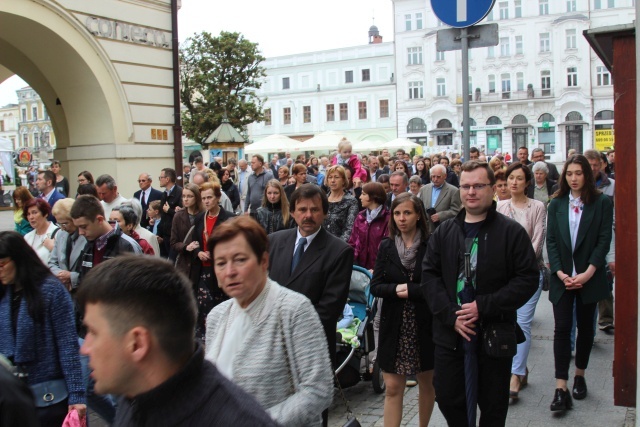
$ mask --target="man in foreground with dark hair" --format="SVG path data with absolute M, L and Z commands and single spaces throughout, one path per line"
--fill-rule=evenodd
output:
M 88 332 L 80 353 L 89 356 L 96 392 L 120 395 L 114 426 L 138 425 L 169 426 L 275 426 L 276 424 L 251 396 L 229 381 L 210 363 L 204 360 L 204 350 L 194 339 L 196 316 L 196 305 L 191 285 L 186 277 L 177 272 L 171 264 L 162 260 L 146 257 L 125 256 L 101 263 L 88 274 L 77 298 L 85 310 L 84 322 Z

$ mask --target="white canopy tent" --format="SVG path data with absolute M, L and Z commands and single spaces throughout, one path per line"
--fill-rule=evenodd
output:
M 269 153 L 286 152 L 297 151 L 295 148 L 300 142 L 284 135 L 274 134 L 245 146 L 244 150 L 247 154 L 264 153 Z
M 338 144 L 345 135 L 340 132 L 332 131 L 327 131 L 318 134 L 311 138 L 303 142 L 299 142 L 295 149 L 291 151 L 318 151 L 322 150 L 337 151 Z M 350 142 L 355 144 L 355 140 Z
M 397 138 L 393 140 L 385 143 L 381 143 L 379 149 L 383 149 L 385 148 L 390 150 L 403 148 L 401 149 L 410 150 L 416 148 L 421 147 L 421 145 L 410 140 L 405 138 Z
M 376 151 L 382 149 L 378 147 L 386 144 L 385 142 L 379 141 L 369 141 L 365 140 L 363 141 L 358 141 L 353 144 L 353 151 L 358 152 L 363 154 L 367 153 L 371 151 Z
M 2 166 L 2 173 L 10 176 L 12 183 L 15 183 L 15 177 L 14 175 L 15 171 L 13 159 L 13 155 L 14 149 L 12 141 L 8 140 L 9 139 L 0 138 L 0 162 Z

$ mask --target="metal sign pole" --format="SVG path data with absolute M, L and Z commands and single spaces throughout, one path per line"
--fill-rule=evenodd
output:
M 463 149 L 463 157 L 465 161 L 469 160 L 470 152 L 470 122 L 469 99 L 469 70 L 468 47 L 468 35 L 467 28 L 462 28 L 460 33 L 462 57 L 462 79 L 463 101 L 463 139 L 462 143 Z

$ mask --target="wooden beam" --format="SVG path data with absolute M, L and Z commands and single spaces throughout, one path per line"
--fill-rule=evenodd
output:
M 613 46 L 614 118 L 616 159 L 615 170 L 616 174 L 615 207 L 616 233 L 615 328 L 614 363 L 613 367 L 614 385 L 614 404 L 618 406 L 634 407 L 636 403 L 637 377 L 638 293 L 638 262 L 637 191 L 636 106 L 636 61 L 635 36 L 614 37 Z

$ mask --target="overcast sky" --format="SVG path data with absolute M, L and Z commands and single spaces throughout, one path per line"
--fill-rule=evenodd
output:
M 258 43 L 264 57 L 270 57 L 361 45 L 368 43 L 368 30 L 374 21 L 385 41 L 393 41 L 393 0 L 325 0 L 317 3 L 303 0 L 182 0 L 182 7 L 179 13 L 179 33 L 181 42 L 196 32 L 207 31 L 215 35 L 223 31 L 241 32 L 249 41 Z M 0 84 L 0 106 L 17 102 L 15 91 L 27 85 L 21 78 L 15 76 Z

